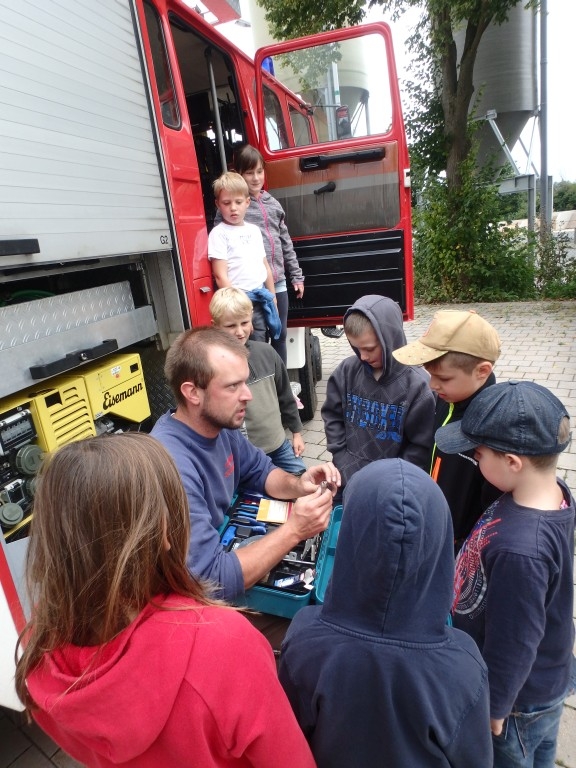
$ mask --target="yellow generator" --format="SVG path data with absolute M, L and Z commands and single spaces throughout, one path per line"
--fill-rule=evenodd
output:
M 76 370 L 74 374 L 70 374 L 71 379 L 81 378 L 86 389 L 91 414 L 96 426 L 98 433 L 116 431 L 126 425 L 140 424 L 150 417 L 150 409 L 139 354 L 118 354 Z M 67 380 L 67 376 L 60 376 L 57 381 Z
M 35 477 L 44 455 L 65 444 L 106 432 L 115 432 L 138 425 L 150 416 L 150 411 L 139 354 L 118 354 L 39 384 L 37 390 L 22 392 L 0 401 L 0 526 L 6 531 L 5 536 L 15 535 L 20 528 L 25 513 L 31 505 L 35 487 Z

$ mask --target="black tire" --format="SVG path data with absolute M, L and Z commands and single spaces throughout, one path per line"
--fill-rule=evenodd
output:
M 301 420 L 305 422 L 310 420 L 314 417 L 318 402 L 315 386 L 313 356 L 313 336 L 310 329 L 306 329 L 305 344 L 306 342 L 306 361 L 304 366 L 298 370 L 298 376 L 301 387 L 301 392 L 299 397 L 304 406 L 299 412 Z
M 313 367 L 314 379 L 315 383 L 316 383 L 322 380 L 323 373 L 322 368 L 322 361 L 321 348 L 320 341 L 318 337 L 312 334 L 312 351 Z

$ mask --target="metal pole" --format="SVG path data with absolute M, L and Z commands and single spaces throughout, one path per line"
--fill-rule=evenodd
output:
M 547 66 L 548 62 L 547 45 L 547 0 L 541 0 L 540 5 L 540 130 L 541 152 L 540 185 L 540 236 L 545 239 L 551 231 L 551 218 L 549 210 L 547 155 L 548 128 L 547 123 Z

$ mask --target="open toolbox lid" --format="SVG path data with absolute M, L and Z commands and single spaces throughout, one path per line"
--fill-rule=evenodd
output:
M 336 548 L 341 524 L 343 509 L 341 505 L 337 505 L 333 510 L 330 523 L 323 535 L 319 554 L 316 581 L 314 591 L 314 603 L 323 604 L 327 587 L 332 573 Z

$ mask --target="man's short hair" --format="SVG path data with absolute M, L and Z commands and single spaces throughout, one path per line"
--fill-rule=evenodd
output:
M 233 287 L 225 287 L 216 291 L 210 303 L 209 308 L 210 314 L 213 321 L 216 325 L 220 324 L 224 316 L 227 316 L 234 319 L 243 318 L 249 315 L 251 317 L 253 313 L 253 307 L 252 303 L 243 290 Z
M 239 174 L 235 172 L 226 172 L 214 181 L 213 185 L 214 195 L 217 202 L 221 193 L 225 191 L 231 194 L 237 194 L 247 198 L 249 198 L 249 190 L 248 185 L 244 178 Z
M 351 310 L 346 315 L 343 326 L 347 336 L 351 336 L 355 338 L 363 334 L 368 329 L 374 330 L 371 322 L 363 312 L 356 310 Z
M 449 366 L 462 371 L 467 374 L 472 374 L 477 365 L 484 362 L 489 362 L 491 366 L 493 361 L 487 361 L 483 359 L 466 353 L 456 352 L 447 352 L 442 356 L 422 365 L 429 372 L 433 373 L 437 371 L 440 366 L 444 363 Z
M 165 376 L 179 405 L 186 402 L 180 388 L 184 382 L 191 382 L 201 389 L 206 389 L 216 373 L 210 364 L 208 356 L 210 349 L 214 347 L 220 347 L 248 360 L 248 349 L 233 336 L 217 328 L 206 326 L 188 330 L 179 335 L 167 352 L 164 370 Z

